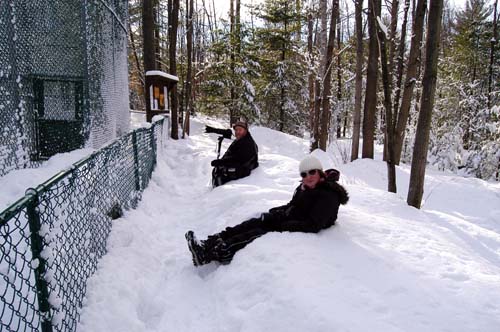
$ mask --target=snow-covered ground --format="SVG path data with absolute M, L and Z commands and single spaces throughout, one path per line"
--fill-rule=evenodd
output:
M 260 148 L 260 166 L 248 177 L 212 190 L 209 186 L 211 168 L 209 164 L 215 157 L 216 135 L 203 133 L 203 123 L 220 126 L 216 121 L 192 119 L 192 136 L 184 140 L 169 140 L 158 160 L 158 166 L 138 208 L 127 212 L 124 217 L 115 221 L 108 245 L 109 252 L 101 261 L 97 272 L 90 280 L 78 330 L 83 332 L 196 331 L 276 331 L 500 331 L 500 184 L 428 170 L 422 211 L 408 206 L 405 202 L 409 172 L 408 166 L 398 167 L 398 195 L 386 192 L 386 165 L 380 161 L 362 160 L 343 165 L 336 151 L 313 153 L 322 160 L 325 167 L 336 167 L 342 171 L 341 182 L 349 191 L 351 199 L 348 205 L 341 207 L 337 226 L 317 234 L 289 233 L 269 233 L 258 239 L 236 254 L 232 263 L 226 266 L 213 264 L 199 268 L 193 267 L 183 234 L 192 228 L 201 238 L 288 201 L 299 180 L 298 163 L 308 152 L 308 141 L 259 127 L 252 127 L 251 131 Z M 224 140 L 223 151 L 231 142 Z

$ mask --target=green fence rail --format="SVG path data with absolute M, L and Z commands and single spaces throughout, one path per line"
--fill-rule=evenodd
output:
M 134 208 L 140 199 L 142 192 L 148 184 L 155 166 L 159 148 L 167 138 L 167 121 L 163 119 L 156 122 L 149 128 L 137 129 L 74 164 L 68 169 L 57 174 L 41 185 L 27 190 L 26 195 L 0 214 L 0 331 L 75 331 L 86 290 L 87 279 L 96 271 L 98 260 L 106 253 L 106 242 L 112 226 L 112 220 L 121 216 L 124 209 Z

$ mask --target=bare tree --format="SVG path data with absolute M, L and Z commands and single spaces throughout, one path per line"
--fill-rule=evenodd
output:
M 437 75 L 437 67 L 440 35 L 443 6 L 443 0 L 430 0 L 429 17 L 427 27 L 425 64 L 422 86 L 423 85 L 420 110 L 415 140 L 411 169 L 409 189 L 407 200 L 408 204 L 420 209 L 423 193 L 424 183 L 431 123 L 432 114 L 434 103 Z
M 169 13 L 168 18 L 169 52 L 169 61 L 170 73 L 175 76 L 177 73 L 176 53 L 177 47 L 177 32 L 178 26 L 179 4 L 179 0 L 168 0 L 168 11 Z M 174 85 L 171 92 L 171 137 L 174 139 L 178 139 L 178 102 L 177 87 L 178 86 Z M 148 1 L 150 0 L 143 0 Z
M 143 22 L 143 51 L 144 71 L 156 70 L 155 46 L 154 35 L 155 24 L 154 19 L 154 0 L 143 0 L 143 16 L 142 14 Z
M 314 73 L 313 68 L 314 64 L 313 43 L 313 15 L 311 10 L 309 7 L 309 12 L 307 16 L 308 36 L 307 43 L 308 55 L 310 58 L 308 80 L 309 104 L 309 129 L 313 132 L 314 120 Z
M 340 10 L 337 8 L 337 16 L 336 20 L 337 30 L 337 51 L 338 49 L 337 56 L 337 107 L 336 111 L 337 113 L 337 117 L 336 121 L 337 123 L 336 134 L 337 138 L 341 138 L 341 123 L 342 125 L 341 117 L 341 113 L 340 102 L 342 98 L 342 77 L 341 54 L 340 50 L 342 49 L 341 32 Z
M 359 142 L 361 119 L 361 109 L 362 87 L 363 73 L 362 75 L 363 63 L 363 37 L 362 14 L 362 8 L 363 0 L 355 0 L 355 14 L 356 36 L 356 59 L 355 94 L 355 100 L 353 120 L 353 134 L 351 156 L 351 161 L 356 160 L 359 154 Z
M 389 36 L 386 35 L 384 43 L 386 48 L 385 52 L 387 57 L 387 67 L 389 83 L 391 87 L 391 94 L 390 96 L 392 104 L 392 89 L 394 72 L 394 64 L 396 48 L 396 44 L 395 39 L 397 32 L 397 26 L 398 18 L 399 0 L 392 0 L 391 7 L 391 19 L 390 23 Z M 387 161 L 388 152 L 387 123 L 385 113 L 382 118 L 382 122 L 384 126 L 384 149 L 383 160 Z M 381 42 L 379 36 L 379 48 Z M 382 21 L 377 20 L 378 24 Z M 384 106 L 386 101 L 384 99 Z M 387 32 L 383 33 L 387 35 Z M 379 51 L 382 53 L 382 50 Z M 387 56 L 387 52 L 389 53 Z M 393 112 L 389 112 L 392 114 Z
M 375 123 L 376 117 L 378 74 L 378 62 L 379 50 L 377 36 L 376 18 L 380 16 L 381 8 L 381 4 L 380 0 L 369 0 L 368 13 L 369 48 L 369 53 L 367 71 L 367 77 L 364 108 L 363 129 L 363 139 L 362 158 L 373 158 L 374 154 L 374 145 Z
M 396 49 L 396 42 L 397 28 L 399 12 L 399 0 L 392 0 L 391 9 L 391 14 L 390 33 L 388 37 L 387 44 L 389 52 L 388 57 L 388 68 L 391 81 L 394 74 L 394 64 Z
M 192 63 L 193 55 L 192 57 L 193 41 L 193 0 L 186 0 L 186 9 L 187 47 L 187 63 L 186 86 L 186 90 L 185 94 L 186 98 L 186 109 L 183 129 L 182 138 L 185 138 L 185 134 L 189 135 L 190 127 L 190 119 L 191 109 L 193 104 L 192 93 L 192 84 L 193 80 L 192 69 Z
M 155 70 L 157 69 L 156 64 L 154 33 L 155 26 L 154 21 L 153 0 L 144 0 L 142 9 L 143 9 L 142 15 L 143 27 L 143 62 L 144 72 Z M 146 109 L 148 108 L 150 97 L 150 90 L 146 87 L 144 87 L 144 93 Z
M 322 89 L 322 80 L 321 76 L 325 71 L 325 65 L 326 57 L 323 57 L 316 75 L 314 91 L 314 110 L 313 133 L 313 138 L 311 146 L 311 151 L 319 147 L 320 135 L 320 121 L 322 101 L 322 97 L 321 93 Z M 320 55 L 326 54 L 327 34 L 327 0 L 319 0 L 320 29 L 316 37 L 316 47 Z
M 498 18 L 497 13 L 498 0 L 496 0 L 495 3 L 494 7 L 493 28 L 493 37 L 491 38 L 490 45 L 490 61 L 489 65 L 488 86 L 488 108 L 492 107 L 491 106 L 492 92 L 493 72 L 493 69 L 495 61 L 495 49 L 497 41 L 498 36 L 497 35 L 497 22 Z
M 161 52 L 160 43 L 161 39 L 160 34 L 160 1 L 154 1 L 153 6 L 154 28 L 154 52 L 156 64 L 156 69 L 161 70 L 162 70 L 162 64 L 161 60 L 162 56 Z
M 396 81 L 394 89 L 395 94 L 393 104 L 393 110 L 395 114 L 395 119 L 397 119 L 397 115 L 399 108 L 399 102 L 401 98 L 401 86 L 402 82 L 403 72 L 405 61 L 406 39 L 407 25 L 408 13 L 410 5 L 410 0 L 405 0 L 404 12 L 403 17 L 403 21 L 401 29 L 401 34 L 400 41 L 398 47 L 398 59 L 396 74 Z
M 230 126 L 236 121 L 236 112 L 235 108 L 236 100 L 235 77 L 235 19 L 234 0 L 229 0 L 230 2 L 229 17 L 230 15 L 230 64 L 231 78 L 230 95 L 230 99 L 229 113 Z
M 205 0 L 202 0 L 202 4 L 205 15 L 207 18 L 208 27 L 210 32 L 211 42 L 214 43 L 215 41 L 214 26 L 211 19 L 211 15 L 208 10 L 206 5 Z
M 319 148 L 326 151 L 326 147 L 328 138 L 328 132 L 331 114 L 330 104 L 331 82 L 332 65 L 333 57 L 333 52 L 335 41 L 335 33 L 336 21 L 339 9 L 339 0 L 332 0 L 332 11 L 330 23 L 330 28 L 328 42 L 325 57 L 326 57 L 325 66 L 325 72 L 323 78 L 322 112 L 321 115 L 321 126 Z
M 414 87 L 416 83 L 418 70 L 420 66 L 419 63 L 420 50 L 422 41 L 424 21 L 426 9 L 427 0 L 418 0 L 417 6 L 415 12 L 415 17 L 413 23 L 410 50 L 403 94 L 397 120 L 395 136 L 395 164 L 398 165 L 400 161 L 406 126 L 408 120 Z
M 377 34 L 379 43 L 381 67 L 382 71 L 382 79 L 384 95 L 385 121 L 386 125 L 385 142 L 386 152 L 385 156 L 388 172 L 388 192 L 397 192 L 396 181 L 396 176 L 394 160 L 394 147 L 393 143 L 394 133 L 392 107 L 392 75 L 390 63 L 387 53 L 388 43 L 385 28 L 379 20 L 377 26 Z M 397 11 L 393 14 L 397 15 Z

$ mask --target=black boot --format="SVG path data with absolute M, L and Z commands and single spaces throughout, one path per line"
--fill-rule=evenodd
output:
M 205 240 L 200 241 L 203 245 L 207 253 L 209 253 L 213 251 L 214 249 L 215 248 L 224 242 L 219 234 L 213 234 L 215 235 L 211 235 Z
M 193 264 L 196 266 L 200 266 L 208 263 L 211 261 L 208 256 L 204 243 L 200 243 L 195 236 L 193 231 L 188 231 L 185 235 L 188 245 L 189 249 L 192 254 Z

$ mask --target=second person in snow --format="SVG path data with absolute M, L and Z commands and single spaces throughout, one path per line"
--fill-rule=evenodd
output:
M 268 213 L 263 213 L 260 218 L 253 218 L 233 227 L 228 227 L 221 232 L 210 236 L 205 240 L 199 242 L 192 231 L 185 233 L 189 248 L 192 254 L 194 265 L 198 266 L 214 261 L 227 264 L 231 261 L 236 252 L 257 238 L 269 232 L 305 232 L 316 233 L 335 224 L 340 204 L 346 204 L 349 198 L 346 190 L 338 183 L 339 173 L 335 170 L 328 170 L 324 172 L 320 161 L 311 155 L 300 161 L 299 172 L 303 182 L 296 189 L 291 201 L 286 205 L 270 209 Z
M 214 168 L 212 174 L 212 182 L 214 188 L 230 181 L 249 176 L 252 170 L 258 167 L 258 147 L 248 130 L 248 126 L 246 122 L 241 121 L 237 121 L 233 126 L 236 138 L 236 140 L 231 144 L 226 152 L 221 159 L 212 160 L 211 164 Z

